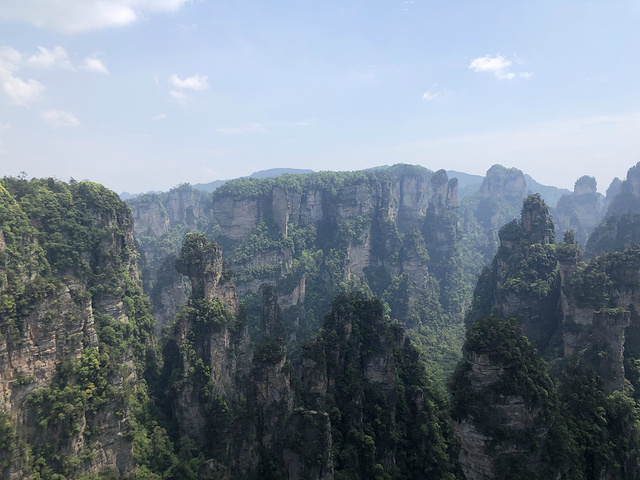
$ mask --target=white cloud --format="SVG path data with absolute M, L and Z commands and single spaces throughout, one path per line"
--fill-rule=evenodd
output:
M 40 46 L 38 48 L 38 53 L 34 54 L 27 60 L 27 64 L 33 67 L 46 69 L 55 68 L 62 68 L 71 69 L 72 66 L 67 53 L 63 47 L 57 45 L 50 50 L 44 47 Z
M 5 62 L 14 65 L 20 64 L 22 61 L 22 54 L 14 48 L 7 46 L 0 46 L 0 62 Z
M 175 90 L 171 90 L 170 92 L 169 90 L 169 95 L 176 100 L 177 103 L 183 106 L 186 105 L 187 102 L 189 98 L 184 92 L 179 91 Z
M 70 34 L 123 26 L 133 23 L 150 14 L 176 11 L 191 0 L 38 0 L 0 0 L 0 18 L 28 23 L 42 29 L 47 29 Z
M 175 74 L 169 78 L 169 81 L 174 87 L 182 89 L 189 89 L 198 91 L 205 90 L 209 88 L 207 76 L 202 76 L 197 74 L 190 77 L 183 79 L 181 79 Z
M 431 101 L 437 98 L 441 98 L 440 99 L 449 97 L 452 93 L 450 89 L 446 87 L 442 88 L 437 84 L 433 84 L 431 88 L 422 95 L 422 99 L 425 101 Z
M 254 123 L 243 127 L 221 127 L 216 129 L 217 132 L 224 134 L 231 135 L 235 135 L 255 133 L 264 133 L 267 131 L 262 124 L 258 123 Z
M 423 100 L 430 101 L 436 98 L 439 94 L 438 92 L 432 93 L 430 92 L 432 91 L 427 91 L 422 95 Z
M 19 74 L 19 70 L 24 66 L 43 69 L 63 68 L 74 69 L 67 53 L 63 47 L 57 46 L 50 49 L 42 46 L 38 46 L 38 52 L 23 60 L 23 54 L 11 47 L 3 46 L 0 49 L 0 91 L 3 91 L 12 102 L 18 105 L 26 106 L 41 98 L 45 88 L 43 84 L 34 79 L 23 79 Z M 105 74 L 109 73 L 102 61 L 98 57 L 96 53 L 86 58 L 80 68 L 84 70 Z M 1 9 L 4 0 L 0 0 Z
M 44 86 L 39 82 L 33 79 L 24 80 L 16 75 L 22 62 L 22 55 L 16 50 L 10 47 L 4 46 L 0 48 L 0 90 L 4 91 L 9 100 L 17 105 L 26 106 L 39 99 L 44 91 Z
M 161 113 L 157 115 L 151 117 L 151 120 L 163 120 L 167 118 L 167 116 L 163 113 Z
M 94 73 L 109 74 L 108 70 L 101 59 L 96 54 L 92 54 L 84 59 L 82 66 L 80 68 L 86 71 L 92 72 Z
M 474 59 L 470 64 L 468 68 L 476 72 L 487 72 L 492 73 L 499 79 L 513 80 L 517 76 L 524 78 L 528 78 L 532 76 L 532 73 L 528 72 L 517 74 L 509 70 L 513 62 L 505 58 L 500 54 L 498 54 L 494 57 L 487 55 Z
M 60 110 L 48 110 L 42 112 L 42 118 L 45 122 L 51 126 L 56 127 L 76 127 L 80 125 L 78 118 L 72 113 Z
M 9 98 L 18 105 L 27 106 L 31 103 L 40 99 L 45 89 L 45 87 L 38 81 L 31 79 L 25 81 L 20 78 L 12 76 L 9 76 L 3 80 L 2 87 Z

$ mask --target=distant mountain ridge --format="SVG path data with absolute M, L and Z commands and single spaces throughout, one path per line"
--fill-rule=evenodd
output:
M 305 174 L 314 173 L 314 171 L 309 169 L 281 168 L 274 168 L 270 169 L 262 170 L 253 173 L 247 177 L 238 177 L 241 178 L 255 178 L 259 179 L 270 178 L 276 178 L 285 174 Z M 217 180 L 212 182 L 195 184 L 192 186 L 197 190 L 208 192 L 213 192 L 219 187 L 232 179 L 226 180 Z
M 260 179 L 269 178 L 275 178 L 281 175 L 288 174 L 305 174 L 314 173 L 314 171 L 309 169 L 283 168 L 273 168 L 254 172 L 247 177 L 237 177 L 240 178 L 256 178 Z M 200 183 L 192 185 L 194 189 L 206 192 L 213 192 L 219 187 L 233 179 L 228 179 L 224 180 L 217 180 L 206 183 Z M 132 194 L 128 192 L 123 192 L 119 194 L 120 198 L 124 201 L 136 198 L 146 193 L 154 193 L 158 194 L 163 192 L 161 191 L 153 191 L 143 192 L 135 194 Z
M 480 175 L 470 174 L 453 170 L 447 170 L 446 172 L 449 178 L 458 178 L 458 197 L 460 201 L 480 189 L 484 176 Z M 571 190 L 541 184 L 533 179 L 530 175 L 524 174 L 527 186 L 531 193 L 540 193 L 548 205 L 554 208 L 562 195 L 571 193 Z M 237 177 L 240 178 L 255 178 L 259 179 L 270 178 L 276 178 L 285 174 L 307 174 L 314 173 L 314 170 L 308 169 L 284 168 L 272 168 L 254 172 L 247 177 Z M 215 180 L 211 182 L 193 184 L 192 187 L 197 190 L 210 193 L 215 191 L 219 187 L 233 179 L 228 179 L 224 180 Z M 163 191 L 154 190 L 137 193 L 121 192 L 119 195 L 122 201 L 130 200 L 146 193 L 152 193 L 159 194 Z M 390 165 L 383 165 L 379 166 L 373 167 L 367 170 L 379 170 L 388 169 Z

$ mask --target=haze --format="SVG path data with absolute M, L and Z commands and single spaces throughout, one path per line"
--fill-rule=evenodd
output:
M 542 183 L 571 188 L 579 175 L 595 175 L 601 191 L 640 159 L 640 99 L 637 86 L 640 50 L 639 3 L 631 1 L 521 1 L 465 2 L 385 0 L 381 1 L 301 2 L 149 0 L 0 0 L 0 174 L 90 179 L 118 191 L 164 190 L 183 182 L 200 183 L 246 175 L 261 168 L 292 167 L 320 170 L 351 170 L 401 162 L 482 174 L 494 163 L 520 168 Z

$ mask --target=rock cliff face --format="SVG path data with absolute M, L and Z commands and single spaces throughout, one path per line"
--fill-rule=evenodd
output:
M 640 163 L 629 169 L 625 180 L 621 182 L 616 178 L 607 191 L 607 201 L 609 205 L 605 215 L 600 224 L 594 230 L 588 240 L 585 250 L 585 255 L 589 258 L 605 253 L 612 250 L 620 251 L 640 242 Z
M 217 189 L 211 197 L 195 199 L 201 203 L 194 207 L 195 217 L 208 231 L 196 229 L 221 245 L 227 268 L 233 271 L 238 295 L 246 300 L 249 307 L 257 305 L 260 288 L 265 283 L 273 284 L 285 319 L 288 342 L 310 337 L 320 328 L 323 312 L 327 311 L 334 296 L 344 290 L 359 289 L 389 296 L 402 275 L 407 273 L 412 293 L 402 303 L 403 310 L 415 313 L 414 327 L 428 321 L 426 310 L 413 307 L 420 295 L 443 306 L 442 312 L 452 314 L 452 329 L 443 334 L 453 343 L 461 343 L 461 313 L 466 299 L 462 293 L 461 264 L 457 261 L 459 236 L 457 217 L 457 180 L 449 180 L 444 170 L 433 173 L 423 168 L 399 165 L 386 170 L 336 173 L 331 172 L 257 180 L 248 178 L 231 181 Z M 130 203 L 136 217 L 144 219 L 144 226 L 137 230 L 137 239 L 148 265 L 156 261 L 157 268 L 148 267 L 144 276 L 159 325 L 165 324 L 189 291 L 169 268 L 173 262 L 172 238 L 178 234 L 179 217 L 170 215 L 169 200 L 174 191 L 158 196 L 140 197 Z M 160 200 L 169 220 L 169 232 L 155 237 L 152 232 L 164 232 L 162 224 L 150 227 Z M 411 229 L 422 237 L 418 252 L 411 253 L 402 241 Z M 258 311 L 249 310 L 249 320 L 258 318 Z M 400 313 L 392 312 L 392 317 L 406 321 Z M 259 325 L 249 324 L 251 332 L 259 331 Z M 181 231 L 193 230 L 193 224 L 183 226 Z
M 361 296 L 344 296 L 336 300 L 321 332 L 306 343 L 301 352 L 289 359 L 286 343 L 287 329 L 274 289 L 268 284 L 261 289 L 261 338 L 249 354 L 246 323 L 242 323 L 242 309 L 231 315 L 232 305 L 224 308 L 228 278 L 215 282 L 222 250 L 197 234 L 189 234 L 176 265 L 192 279 L 192 298 L 179 314 L 171 330 L 172 337 L 165 346 L 165 376 L 175 382 L 168 388 L 172 400 L 171 411 L 181 434 L 193 439 L 210 458 L 203 465 L 200 478 L 272 478 L 332 480 L 337 472 L 368 478 L 390 472 L 406 477 L 440 478 L 455 470 L 443 400 L 431 387 L 418 354 L 399 326 L 393 326 L 384 318 L 382 304 Z M 338 457 L 340 465 L 336 473 L 335 461 Z
M 332 192 L 333 185 L 313 184 L 314 175 L 309 176 L 311 184 L 302 191 L 277 185 L 269 188 L 267 182 L 264 194 L 254 197 L 239 196 L 231 187 L 223 188 L 214 194 L 211 214 L 217 221 L 220 227 L 220 235 L 233 240 L 240 240 L 249 236 L 258 225 L 259 221 L 267 215 L 271 216 L 282 235 L 287 237 L 289 225 L 296 228 L 312 225 L 318 228 L 326 225 L 334 228 L 346 220 L 358 217 L 372 217 L 376 214 L 397 223 L 400 231 L 404 231 L 424 216 L 429 205 L 434 204 L 440 209 L 457 204 L 456 184 L 449 185 L 446 173 L 442 172 L 432 178 L 422 172 L 419 176 L 401 174 L 396 178 L 380 178 L 381 182 L 370 182 L 367 176 L 356 177 L 336 186 L 338 190 Z
M 39 426 L 30 407 L 39 392 L 52 386 L 57 379 L 59 366 L 65 362 L 80 360 L 85 349 L 98 347 L 98 339 L 95 327 L 91 302 L 77 297 L 79 285 L 63 285 L 50 292 L 36 304 L 32 306 L 32 311 L 18 328 L 20 334 L 3 338 L 0 344 L 0 405 L 3 411 L 9 413 L 17 437 L 26 443 L 25 450 L 16 449 L 6 478 L 24 478 L 29 466 L 19 459 L 30 448 L 41 449 L 59 433 L 55 428 L 49 431 Z M 129 418 L 115 415 L 115 409 L 127 408 L 118 402 L 113 402 L 96 413 L 82 411 L 73 419 L 79 427 L 77 431 L 57 443 L 57 447 L 63 452 L 78 456 L 92 448 L 95 456 L 80 467 L 80 471 L 97 473 L 107 467 L 115 468 L 123 473 L 134 469 L 132 443 L 121 436 L 129 422 Z M 121 391 L 126 384 L 129 389 L 137 379 L 131 359 L 125 359 L 126 376 L 110 379 L 113 387 Z M 91 448 L 85 432 L 89 428 L 99 430 L 99 434 L 91 439 Z
M 148 340 L 151 319 L 139 283 L 130 212 L 114 193 L 89 182 L 65 184 L 51 180 L 24 180 L 5 178 L 0 186 L 0 229 L 3 233 L 0 251 L 0 297 L 2 301 L 0 312 L 0 410 L 7 418 L 15 440 L 14 447 L 5 457 L 3 478 L 31 478 L 35 476 L 57 474 L 72 476 L 110 471 L 129 474 L 137 468 L 132 439 L 123 434 L 131 429 L 131 400 L 125 392 L 135 392 L 142 373 L 137 367 L 134 350 Z M 135 341 L 127 330 L 139 328 L 139 336 Z
M 342 297 L 336 299 L 319 335 L 305 345 L 300 366 L 301 389 L 299 393 L 305 406 L 315 414 L 312 418 L 321 419 L 315 411 L 330 415 L 334 449 L 333 454 L 339 466 L 335 473 L 355 475 L 359 478 L 368 478 L 393 471 L 402 478 L 443 478 L 455 471 L 446 438 L 448 434 L 446 424 L 440 423 L 446 430 L 435 431 L 432 424 L 426 421 L 426 417 L 434 418 L 442 415 L 441 400 L 425 382 L 425 377 L 417 374 L 422 368 L 418 353 L 405 336 L 401 328 L 388 324 L 383 318 L 380 302 L 362 297 Z M 366 441 L 362 447 L 350 451 L 349 443 L 356 437 Z M 400 445 L 409 446 L 410 452 L 401 450 Z M 411 457 L 419 463 L 406 461 Z
M 454 430 L 461 447 L 459 459 L 465 478 L 472 480 L 481 480 L 513 478 L 515 472 L 512 465 L 517 462 L 521 463 L 518 474 L 526 477 L 528 471 L 534 475 L 530 478 L 554 478 L 544 477 L 542 463 L 549 426 L 545 417 L 553 406 L 552 382 L 542 367 L 534 349 L 523 337 L 519 337 L 515 324 L 502 325 L 500 320 L 490 317 L 473 326 L 468 338 L 466 358 L 454 377 L 454 414 L 457 418 L 454 424 Z M 481 322 L 490 322 L 508 331 L 508 341 L 496 332 L 485 332 L 483 339 L 484 345 L 475 345 L 472 340 L 475 332 L 485 326 Z M 490 344 L 504 341 L 518 343 L 518 353 L 513 355 L 500 348 L 488 348 Z M 513 380 L 523 374 L 529 379 L 527 385 Z
M 515 217 L 522 202 L 527 195 L 527 185 L 523 173 L 519 170 L 514 168 L 508 169 L 499 165 L 494 165 L 487 172 L 478 195 L 475 216 L 484 227 L 496 230 L 503 224 Z
M 456 374 L 454 394 L 455 400 L 456 431 L 461 447 L 460 461 L 467 478 L 474 479 L 510 478 L 516 472 L 521 475 L 527 465 L 533 468 L 532 478 L 552 478 L 570 471 L 597 471 L 599 478 L 634 478 L 636 466 L 604 462 L 598 466 L 573 464 L 567 452 L 552 460 L 543 458 L 543 448 L 526 443 L 514 445 L 513 441 L 529 437 L 523 433 L 529 429 L 540 439 L 557 437 L 549 429 L 554 423 L 548 418 L 563 416 L 553 408 L 554 401 L 531 404 L 530 392 L 520 390 L 525 384 L 513 377 L 517 373 L 514 363 L 525 347 L 515 345 L 521 333 L 515 330 L 517 321 L 527 339 L 552 363 L 564 356 L 558 380 L 564 415 L 568 415 L 567 433 L 577 444 L 583 441 L 579 418 L 588 404 L 614 415 L 605 400 L 607 395 L 628 396 L 625 384 L 637 382 L 634 363 L 639 354 L 637 305 L 640 277 L 640 252 L 637 247 L 596 257 L 588 264 L 582 262 L 582 252 L 572 233 L 565 234 L 562 244 L 554 245 L 554 229 L 547 208 L 538 196 L 525 199 L 520 222 L 514 221 L 500 229 L 501 246 L 492 264 L 483 271 L 475 291 L 473 307 L 468 318 L 470 328 L 467 334 L 466 359 Z M 537 388 L 530 372 L 547 373 L 543 367 L 526 367 L 526 386 L 551 392 L 542 382 Z M 591 392 L 579 398 L 574 395 L 588 377 L 593 384 Z M 607 430 L 613 444 L 633 433 Z M 607 440 L 597 447 L 583 445 L 584 449 L 604 450 Z M 512 325 L 490 315 L 513 319 Z M 497 424 L 487 424 L 486 418 L 494 418 Z M 507 348 L 504 357 L 497 353 Z M 510 330 L 514 338 L 505 335 Z
M 596 191 L 596 182 L 594 177 L 584 176 L 576 181 L 574 188 L 574 192 L 570 195 L 563 195 L 560 199 L 555 209 L 552 213 L 556 227 L 557 233 L 560 237 L 568 230 L 573 230 L 575 238 L 582 247 L 585 247 L 588 237 L 594 229 L 600 222 L 604 214 L 603 203 L 603 196 Z
M 157 320 L 157 333 L 173 321 L 180 307 L 186 304 L 189 295 L 188 284 L 184 276 L 177 273 L 174 268 L 175 260 L 179 253 L 185 234 L 198 232 L 211 236 L 217 227 L 210 217 L 210 202 L 207 195 L 186 185 L 182 185 L 162 194 L 148 194 L 129 201 L 134 216 L 134 233 L 138 248 L 142 255 L 141 269 L 144 288 L 152 300 L 152 312 Z
M 172 336 L 164 350 L 171 353 L 169 363 L 174 372 L 171 376 L 180 378 L 169 389 L 173 407 L 172 411 L 181 433 L 195 440 L 200 448 L 230 444 L 224 431 L 212 435 L 211 410 L 220 407 L 221 403 L 237 402 L 245 397 L 244 386 L 238 383 L 238 377 L 248 373 L 251 362 L 250 341 L 245 320 L 238 317 L 239 309 L 235 288 L 228 272 L 224 271 L 221 248 L 210 242 L 201 234 L 188 234 L 176 264 L 177 270 L 190 278 L 192 285 L 192 297 L 188 304 L 180 310 L 172 327 Z

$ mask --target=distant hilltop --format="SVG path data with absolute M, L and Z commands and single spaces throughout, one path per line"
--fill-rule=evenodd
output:
M 270 178 L 275 178 L 285 174 L 305 174 L 314 173 L 314 171 L 309 169 L 281 168 L 274 168 L 270 169 L 262 170 L 253 173 L 247 177 L 239 177 L 242 178 L 255 178 L 259 179 Z M 202 183 L 194 184 L 193 187 L 197 190 L 208 192 L 214 192 L 217 188 L 231 180 L 230 178 L 226 180 L 217 180 L 207 183 Z M 150 191 L 133 194 L 126 192 L 118 194 L 123 201 L 135 198 L 144 193 L 163 193 L 160 191 Z

